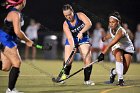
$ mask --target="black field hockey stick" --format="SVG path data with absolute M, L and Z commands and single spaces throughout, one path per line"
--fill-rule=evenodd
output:
M 60 81 L 61 77 L 64 73 L 66 68 L 66 66 L 68 66 L 70 61 L 74 54 L 78 46 L 78 45 L 74 47 L 69 57 L 65 63 L 65 64 L 59 74 L 57 78 L 52 78 L 52 81 L 58 83 Z
M 59 80 L 58 82 L 60 82 L 66 80 L 80 72 L 86 68 L 98 62 L 98 60 L 96 60 L 92 62 L 84 67 L 83 67 L 77 71 L 70 75 L 64 79 Z
M 45 50 L 51 50 L 52 49 L 52 45 L 47 43 L 46 46 L 40 45 L 35 43 L 34 42 L 32 46 L 38 49 Z M 20 42 L 24 44 L 27 43 L 25 41 L 21 40 Z

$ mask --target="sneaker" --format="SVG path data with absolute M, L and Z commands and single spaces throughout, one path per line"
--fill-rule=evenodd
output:
M 19 92 L 18 89 L 17 91 L 15 87 L 13 90 L 10 90 L 9 87 L 6 91 L 6 93 L 25 93 L 23 92 Z
M 62 82 L 58 82 L 61 84 L 65 84 L 65 81 L 60 81 Z
M 6 93 L 12 93 L 12 91 L 8 88 L 6 91 Z
M 115 80 L 116 74 L 113 74 L 113 70 L 115 70 L 115 68 L 112 68 L 110 72 L 110 83 L 113 83 Z
M 84 84 L 87 85 L 95 85 L 95 83 L 93 81 L 89 80 L 88 81 L 84 81 Z
M 116 85 L 120 86 L 124 86 L 125 84 L 124 85 L 124 80 L 122 79 L 120 79 L 118 84 Z

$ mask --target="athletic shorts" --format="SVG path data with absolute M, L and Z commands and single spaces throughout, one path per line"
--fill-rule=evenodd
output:
M 77 45 L 85 44 L 89 44 L 89 37 L 84 37 L 78 41 L 78 38 L 73 38 L 74 40 L 74 44 Z M 69 45 L 68 39 L 66 39 L 65 44 L 65 45 Z
M 17 46 L 17 44 L 15 42 L 17 37 L 10 36 L 10 35 L 5 32 L 1 29 L 0 30 L 0 41 L 3 46 L 3 47 L 7 47 L 6 46 L 10 48 L 14 48 L 12 47 Z
M 122 46 L 118 43 L 113 46 L 112 47 L 112 51 L 117 50 L 115 49 L 120 49 L 126 52 L 127 53 L 129 53 L 133 54 L 135 52 L 134 49 L 133 45 L 132 45 L 125 47 Z
M 134 53 L 127 52 L 123 50 L 123 54 L 130 54 L 132 56 Z

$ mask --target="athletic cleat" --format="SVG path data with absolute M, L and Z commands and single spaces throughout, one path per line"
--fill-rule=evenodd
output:
M 93 81 L 89 80 L 88 81 L 84 81 L 84 84 L 87 85 L 95 85 L 95 83 Z
M 62 81 L 57 83 L 64 84 L 67 82 L 63 81 Z
M 13 90 L 10 90 L 9 87 L 6 91 L 6 93 L 25 93 L 23 92 L 19 92 L 18 89 L 17 91 L 15 87 Z
M 120 86 L 124 86 L 125 84 L 124 85 L 124 80 L 122 79 L 120 79 L 118 84 L 116 85 Z
M 113 74 L 113 70 L 116 68 L 112 68 L 110 72 L 110 83 L 113 83 L 115 80 L 116 74 Z

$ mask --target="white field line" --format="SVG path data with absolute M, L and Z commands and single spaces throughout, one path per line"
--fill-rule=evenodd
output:
M 20 77 L 33 77 L 31 76 L 41 77 L 50 76 L 48 75 L 20 75 Z M 92 75 L 90 76 L 97 77 L 102 77 L 103 76 L 108 77 L 110 75 Z M 125 75 L 125 77 L 140 77 L 140 75 Z M 8 77 L 10 75 L 0 75 L 0 77 Z M 77 75 L 75 76 L 82 77 L 83 77 L 83 75 Z M 52 76 L 56 76 L 58 75 L 54 75 Z

